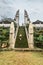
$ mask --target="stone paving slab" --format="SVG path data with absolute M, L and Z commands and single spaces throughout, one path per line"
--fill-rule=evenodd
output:
M 3 48 L 5 49 L 0 49 L 0 51 L 26 51 L 37 52 L 43 52 L 43 49 L 37 48 L 32 49 L 26 48 L 13 48 L 15 49 Z

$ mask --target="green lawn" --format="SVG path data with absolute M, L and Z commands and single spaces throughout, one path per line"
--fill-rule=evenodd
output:
M 1 52 L 0 53 L 0 65 L 43 65 L 43 52 L 27 52 L 19 51 L 21 52 L 17 51 L 3 51 Z

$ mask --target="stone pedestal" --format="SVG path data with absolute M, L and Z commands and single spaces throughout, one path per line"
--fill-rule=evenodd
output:
M 33 25 L 30 21 L 29 28 L 29 41 L 28 39 L 29 43 L 28 44 L 30 49 L 34 48 L 34 44 L 33 35 Z
M 10 33 L 9 40 L 10 48 L 12 48 L 13 50 L 15 43 L 14 33 L 15 29 L 14 26 L 14 22 L 11 22 L 10 29 Z

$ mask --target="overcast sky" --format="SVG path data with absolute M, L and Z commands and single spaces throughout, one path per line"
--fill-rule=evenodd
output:
M 26 9 L 30 18 L 30 19 L 32 22 L 38 20 L 36 19 L 41 20 L 43 21 L 43 0 L 0 0 L 0 19 L 4 17 L 6 18 L 7 17 L 14 18 L 15 16 L 16 11 L 19 9 L 20 9 L 20 23 L 23 22 L 23 19 L 24 15 L 23 17 L 24 13 L 24 9 Z

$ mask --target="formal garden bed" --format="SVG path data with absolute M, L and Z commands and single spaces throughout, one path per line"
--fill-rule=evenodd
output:
M 42 48 L 43 50 L 43 29 L 41 28 L 34 28 L 34 46 L 40 48 Z
M 0 47 L 4 48 L 9 46 L 9 43 L 8 45 L 9 41 L 9 28 L 1 27 L 0 28 Z

